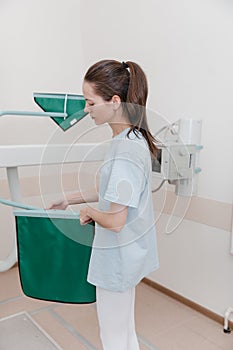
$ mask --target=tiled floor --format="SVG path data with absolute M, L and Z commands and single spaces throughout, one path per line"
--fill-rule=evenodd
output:
M 233 334 L 224 334 L 222 325 L 214 322 L 186 306 L 155 290 L 151 287 L 143 283 L 137 287 L 136 298 L 136 319 L 137 331 L 140 342 L 141 350 L 233 350 Z M 54 339 L 61 349 L 66 350 L 100 350 L 101 348 L 98 331 L 98 324 L 96 315 L 95 304 L 83 305 L 75 305 L 51 303 L 28 298 L 23 295 L 20 287 L 18 275 L 18 270 L 16 267 L 8 271 L 0 274 L 0 319 L 23 312 L 25 312 L 45 334 L 47 334 L 49 339 Z M 6 335 L 6 331 L 3 335 L 3 322 L 0 322 L 0 350 L 13 350 L 1 344 L 1 340 Z M 32 347 L 29 350 L 39 349 L 44 350 L 44 346 Z M 12 322 L 12 328 L 10 334 L 13 339 L 15 330 Z M 26 350 L 18 344 L 17 350 Z M 9 326 L 11 328 L 11 324 L 7 318 Z

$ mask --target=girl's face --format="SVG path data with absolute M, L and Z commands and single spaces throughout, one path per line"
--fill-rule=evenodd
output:
M 84 110 L 85 112 L 90 114 L 91 117 L 94 121 L 96 125 L 100 125 L 106 123 L 110 123 L 113 121 L 114 115 L 114 101 L 106 101 L 100 96 L 95 93 L 94 89 L 92 84 L 85 81 L 84 80 L 83 87 L 83 94 L 86 101 L 86 105 Z

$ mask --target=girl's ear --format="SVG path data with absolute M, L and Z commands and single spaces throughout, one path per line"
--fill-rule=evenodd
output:
M 114 95 L 111 100 L 111 101 L 113 104 L 113 109 L 116 110 L 120 107 L 121 103 L 121 99 L 118 95 Z

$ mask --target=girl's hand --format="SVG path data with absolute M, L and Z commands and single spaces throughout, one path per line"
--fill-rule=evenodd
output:
M 59 200 L 51 204 L 49 208 L 47 209 L 63 210 L 65 210 L 68 206 L 69 204 L 67 200 Z
M 92 220 L 92 219 L 87 213 L 87 211 L 88 207 L 86 207 L 80 210 L 80 223 L 81 225 L 85 225 L 91 222 Z

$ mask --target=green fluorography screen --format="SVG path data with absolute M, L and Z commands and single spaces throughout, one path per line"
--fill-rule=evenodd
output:
M 81 227 L 79 220 L 75 219 L 54 218 L 44 217 L 33 217 L 33 209 L 28 215 L 25 211 L 25 216 L 16 216 L 16 220 L 18 251 L 18 257 L 21 285 L 25 295 L 34 298 L 51 301 L 71 303 L 91 303 L 96 301 L 95 287 L 87 282 L 87 277 L 89 262 L 94 234 L 94 226 L 90 224 Z
M 79 121 L 88 114 L 84 112 L 85 104 L 85 100 L 82 95 L 64 94 L 42 93 L 34 93 L 33 96 L 35 102 L 40 106 L 43 111 L 48 112 L 66 113 L 69 115 L 65 118 L 61 117 L 50 117 L 65 131 L 71 127 Z

